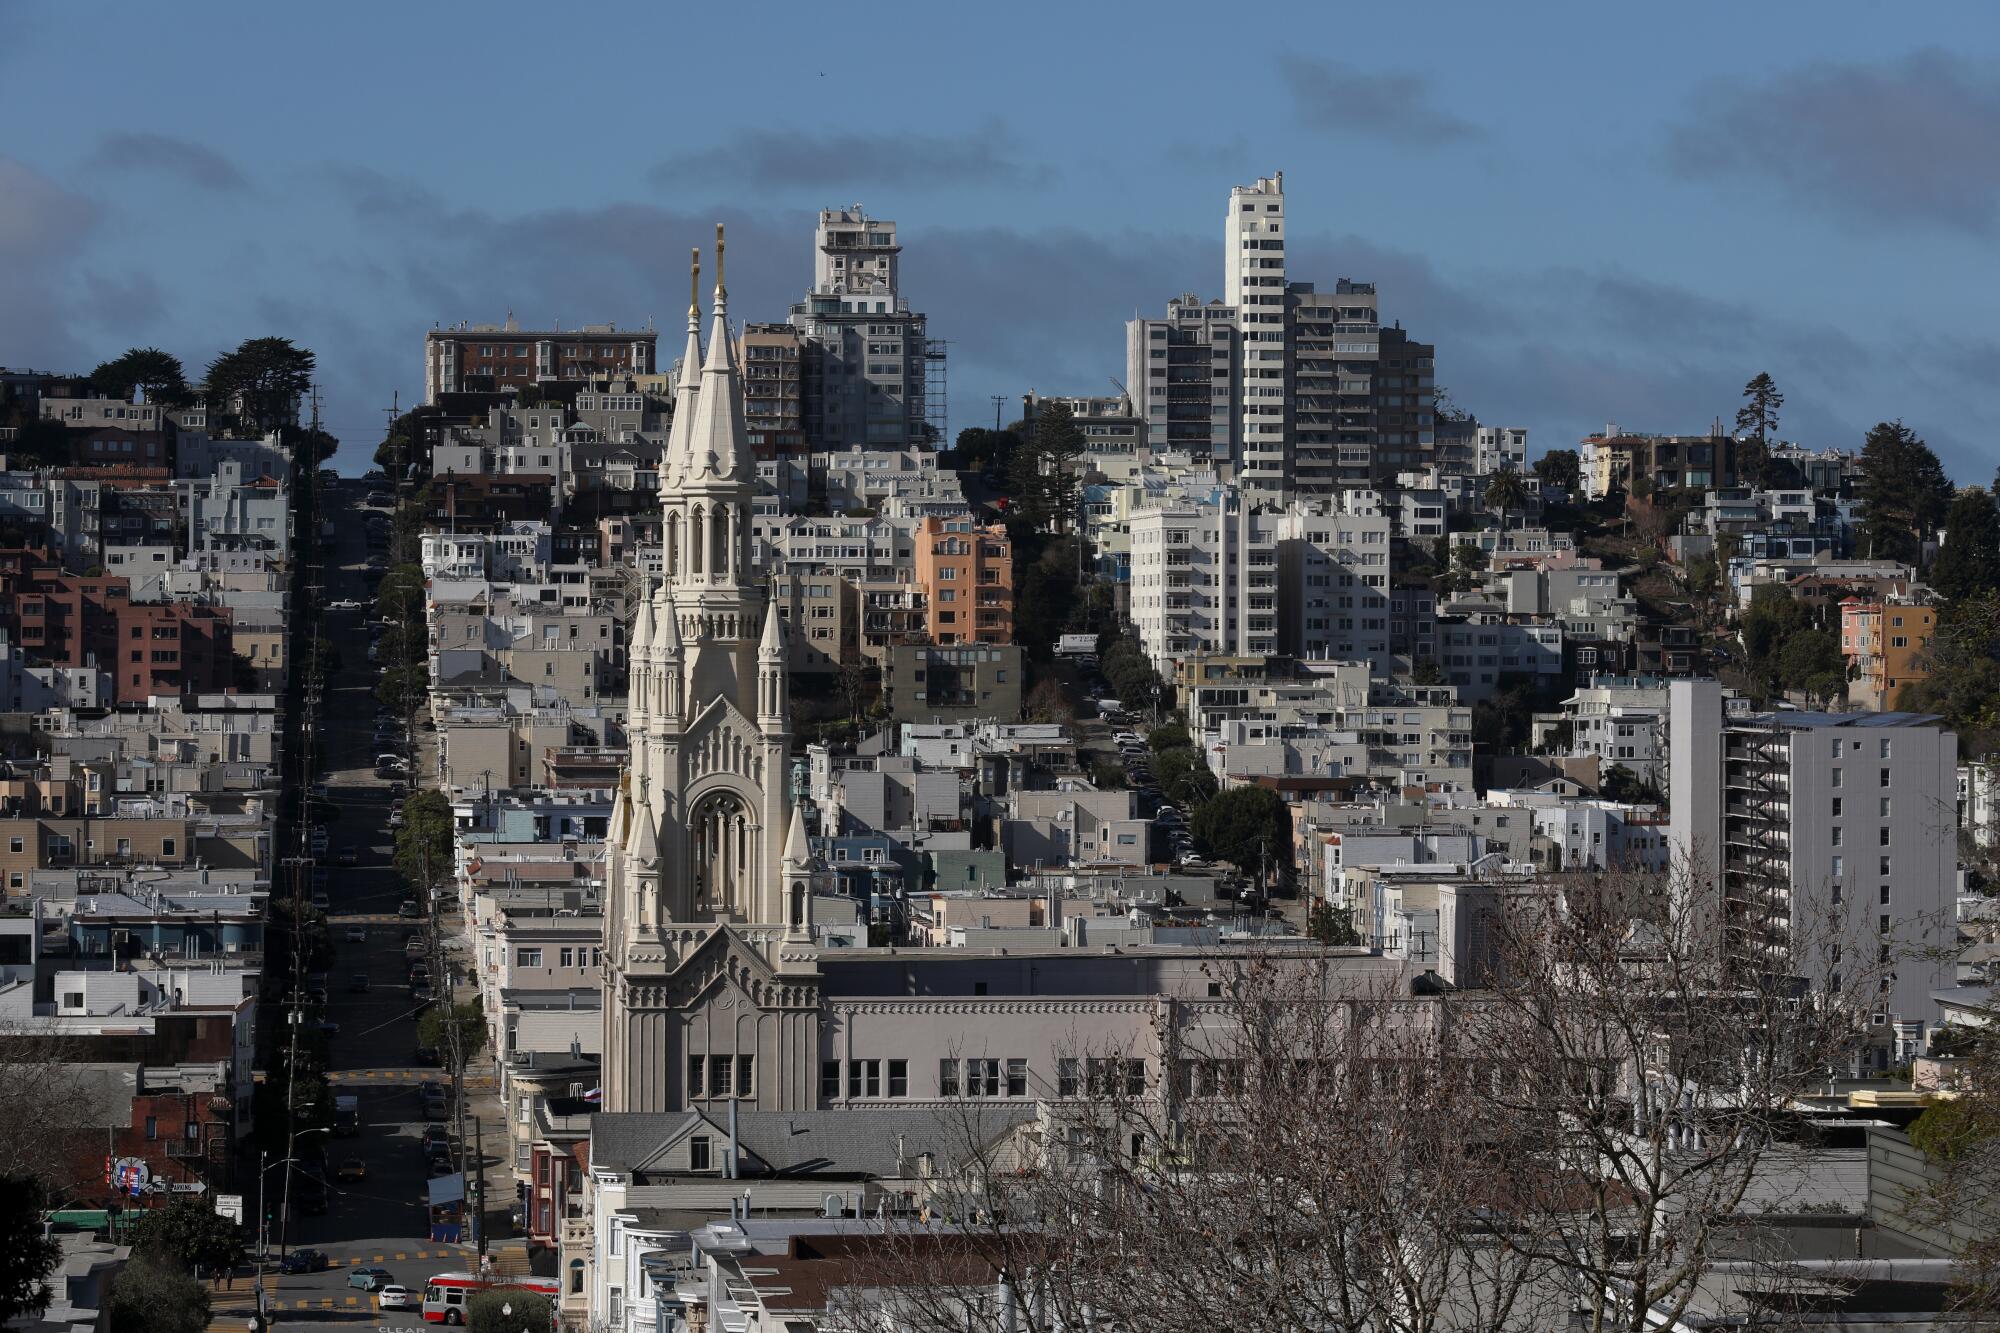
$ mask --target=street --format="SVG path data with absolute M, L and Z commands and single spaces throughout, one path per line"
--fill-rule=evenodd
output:
M 369 1319 L 388 1325 L 420 1325 L 416 1310 L 380 1313 L 371 1294 L 348 1284 L 353 1268 L 380 1267 L 419 1296 L 428 1275 L 476 1267 L 471 1248 L 428 1241 L 425 1193 L 430 1174 L 419 1141 L 427 1125 L 418 1086 L 428 1080 L 450 1086 L 444 1070 L 418 1064 L 417 1007 L 412 1001 L 405 941 L 420 936 L 424 922 L 397 915 L 406 888 L 394 867 L 390 780 L 375 776 L 378 669 L 367 660 L 372 595 L 362 573 L 370 552 L 361 484 L 344 481 L 324 493 L 325 512 L 333 526 L 322 592 L 325 604 L 352 600 L 363 608 L 326 610 L 326 634 L 339 657 L 320 707 L 318 779 L 327 783 L 327 850 L 329 922 L 336 955 L 327 980 L 326 1017 L 339 1026 L 330 1043 L 329 1081 L 335 1096 L 358 1098 L 358 1134 L 301 1134 L 298 1155 L 324 1154 L 330 1185 L 323 1214 L 307 1214 L 296 1176 L 289 1211 L 282 1204 L 285 1173 L 279 1163 L 269 1164 L 270 1254 L 313 1248 L 329 1255 L 330 1268 L 316 1274 L 265 1274 L 264 1283 L 275 1329 L 308 1328 L 336 1319 Z M 482 1053 L 467 1081 L 467 1126 L 475 1113 L 496 1126 L 489 1068 Z M 234 1293 L 216 1292 L 213 1326 L 243 1328 L 254 1297 L 241 1280 Z M 449 955 L 461 969 L 466 957 L 454 903 L 439 922 Z M 488 1170 L 496 1181 L 508 1178 L 496 1155 L 489 1135 Z M 359 1179 L 340 1179 L 343 1165 L 352 1173 L 358 1158 Z M 366 929 L 365 940 L 348 940 L 355 927 Z M 357 864 L 340 865 L 350 848 Z

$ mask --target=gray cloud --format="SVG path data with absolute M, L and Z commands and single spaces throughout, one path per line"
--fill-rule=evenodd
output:
M 1373 72 L 1337 62 L 1290 56 L 1280 57 L 1279 68 L 1300 122 L 1312 129 L 1367 137 L 1407 147 L 1435 147 L 1483 136 L 1479 126 L 1432 104 L 1428 78 L 1416 72 Z
M 56 369 L 79 363 L 86 352 L 71 325 L 72 311 L 64 290 L 65 276 L 100 219 L 97 206 L 16 159 L 0 156 L 0 364 Z
M 2000 223 L 2000 158 L 1992 147 L 2000 137 L 2000 65 L 1975 63 L 1943 51 L 1927 50 L 1880 65 L 1815 63 L 1758 81 L 1737 78 L 1712 81 L 1700 89 L 1690 113 L 1670 131 L 1664 148 L 1667 164 L 1685 178 L 1771 187 L 1801 206 L 1832 211 L 1864 226 L 1924 223 L 1990 235 Z
M 719 146 L 666 159 L 648 171 L 648 179 L 657 186 L 672 188 L 726 182 L 734 187 L 753 186 L 772 189 L 833 189 L 864 186 L 1015 185 L 1045 183 L 1054 177 L 1047 167 L 1025 161 L 1005 128 L 996 121 L 958 135 L 931 135 L 915 133 L 869 134 L 788 130 L 745 130 Z
M 91 159 L 93 166 L 120 171 L 153 170 L 205 189 L 223 191 L 247 189 L 248 182 L 231 161 L 208 147 L 167 135 L 145 132 L 121 132 L 105 135 Z

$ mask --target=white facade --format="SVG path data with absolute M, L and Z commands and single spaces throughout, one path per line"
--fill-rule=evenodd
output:
M 1286 472 L 1288 381 L 1285 236 L 1282 172 L 1232 189 L 1225 224 L 1225 304 L 1237 308 L 1241 340 L 1241 443 L 1238 478 L 1246 487 L 1276 491 L 1290 489 Z
M 1486 475 L 1502 471 L 1524 472 L 1526 468 L 1527 432 L 1525 428 L 1479 426 L 1475 432 L 1475 465 L 1479 474 Z
M 1180 659 L 1196 652 L 1269 655 L 1279 652 L 1278 514 L 1253 511 L 1231 494 L 1198 505 L 1165 507 L 1135 513 L 1131 521 L 1131 586 L 1129 614 L 1151 659 L 1164 672 Z

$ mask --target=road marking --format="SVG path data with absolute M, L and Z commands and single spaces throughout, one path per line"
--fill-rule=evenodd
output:
M 345 1297 L 345 1304 L 349 1306 L 354 1306 L 358 1304 L 357 1298 L 351 1296 Z
M 399 1261 L 406 1260 L 409 1256 L 403 1252 L 397 1252 L 395 1258 Z

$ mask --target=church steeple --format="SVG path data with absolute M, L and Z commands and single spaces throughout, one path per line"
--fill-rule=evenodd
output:
M 780 609 L 775 594 L 767 597 L 767 613 L 758 655 L 758 725 L 767 732 L 785 732 L 789 724 L 789 701 L 788 674 Z

